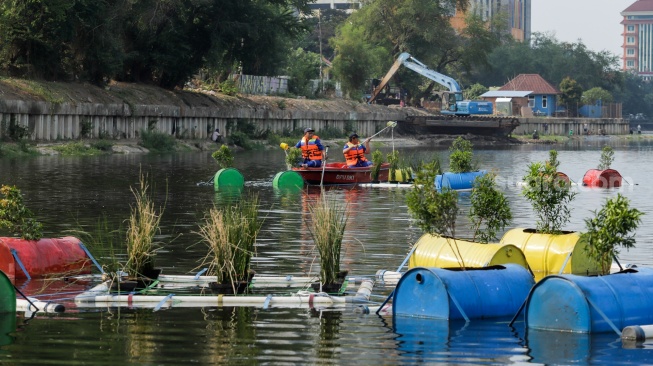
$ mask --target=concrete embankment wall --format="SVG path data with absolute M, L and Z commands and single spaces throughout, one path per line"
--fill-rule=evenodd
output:
M 223 136 L 228 136 L 242 123 L 252 124 L 258 131 L 270 130 L 278 133 L 311 127 L 318 131 L 327 128 L 356 131 L 363 136 L 370 136 L 386 126 L 388 120 L 403 122 L 408 114 L 421 113 L 411 108 L 388 108 L 381 106 L 329 104 L 328 102 L 316 102 L 315 107 L 278 109 L 264 104 L 253 104 L 228 106 L 162 105 L 143 105 L 127 103 L 53 103 L 40 101 L 0 100 L 0 139 L 8 133 L 7 128 L 10 121 L 28 129 L 30 141 L 43 141 L 69 140 L 81 138 L 136 139 L 142 130 L 150 130 L 171 134 L 182 139 L 207 139 L 215 129 L 219 128 Z M 630 133 L 628 121 L 620 119 L 547 118 L 520 118 L 520 124 L 512 134 L 532 134 L 535 129 L 542 134 L 567 136 L 572 129 L 574 135 L 582 134 L 585 124 L 592 135 L 602 131 L 606 134 L 617 135 Z
M 584 134 L 585 127 L 590 134 L 600 134 L 602 130 L 604 134 L 613 135 L 622 135 L 629 134 L 630 127 L 628 121 L 623 119 L 609 118 L 550 118 L 534 117 L 532 118 L 520 118 L 520 125 L 512 133 L 516 135 L 523 134 L 527 135 L 531 134 L 536 130 L 541 134 L 568 136 L 570 131 L 573 131 L 573 135 L 577 135 Z
M 350 129 L 356 131 L 363 136 L 369 136 L 386 126 L 388 120 L 405 120 L 406 114 L 403 110 L 380 107 L 376 108 L 371 107 L 364 111 L 350 110 L 273 110 L 266 105 L 228 108 L 194 106 L 113 104 L 75 103 L 63 103 L 59 104 L 37 101 L 3 100 L 0 103 L 0 121 L 4 128 L 0 128 L 0 137 L 7 133 L 6 126 L 11 121 L 29 130 L 29 140 L 40 141 L 49 141 L 81 138 L 132 139 L 139 137 L 140 131 L 149 130 L 172 134 L 183 139 L 204 139 L 209 137 L 215 129 L 219 128 L 223 136 L 227 136 L 234 131 L 239 123 L 253 124 L 258 131 L 269 131 L 280 132 L 311 127 L 318 131 L 325 128 Z M 87 132 L 86 136 L 82 136 L 82 131 Z

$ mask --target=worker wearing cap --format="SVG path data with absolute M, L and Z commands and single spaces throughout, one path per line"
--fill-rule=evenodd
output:
M 374 163 L 366 159 L 365 154 L 368 154 L 370 149 L 369 144 L 369 139 L 367 139 L 362 143 L 359 142 L 359 137 L 356 133 L 352 133 L 349 137 L 349 142 L 344 146 L 343 151 L 344 156 L 346 160 L 346 164 L 350 167 L 365 167 L 370 166 Z
M 300 141 L 294 147 L 301 149 L 303 159 L 299 166 L 303 167 L 321 167 L 322 163 L 324 148 L 318 136 L 314 134 L 314 130 L 311 128 L 306 128 L 304 131 L 304 135 Z

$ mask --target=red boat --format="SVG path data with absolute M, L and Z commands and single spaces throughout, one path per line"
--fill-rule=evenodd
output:
M 350 168 L 343 162 L 327 163 L 324 167 L 314 168 L 292 168 L 292 170 L 300 174 L 304 180 L 306 184 L 313 185 L 320 185 L 321 180 L 323 185 L 353 185 L 363 183 L 369 183 L 373 182 L 371 173 L 374 168 L 373 166 L 367 167 L 356 167 Z M 381 182 L 388 181 L 390 163 L 383 163 L 380 168 L 377 180 Z

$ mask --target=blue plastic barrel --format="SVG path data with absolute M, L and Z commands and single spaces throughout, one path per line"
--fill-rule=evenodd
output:
M 416 267 L 408 271 L 402 276 L 395 289 L 393 300 L 393 315 L 455 320 L 460 319 L 472 319 L 513 316 L 524 302 L 535 282 L 528 270 L 518 264 L 507 264 L 481 268 L 470 268 L 465 270 Z
M 435 179 L 435 186 L 438 191 L 445 187 L 450 189 L 457 190 L 471 190 L 474 184 L 474 180 L 478 177 L 487 174 L 487 171 L 483 170 L 472 172 L 456 173 L 446 172 L 440 175 L 437 175 Z
M 571 332 L 594 333 L 618 331 L 632 325 L 653 324 L 653 269 L 640 267 L 609 275 L 590 277 L 574 275 L 559 275 L 546 277 L 535 286 L 528 297 L 525 309 L 525 321 L 527 328 Z

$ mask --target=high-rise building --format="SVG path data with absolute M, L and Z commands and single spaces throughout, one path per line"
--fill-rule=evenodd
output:
M 502 13 L 506 14 L 510 29 L 511 34 L 514 39 L 521 41 L 529 41 L 531 33 L 531 0 L 470 0 L 470 5 L 468 10 L 480 15 L 485 21 L 491 20 L 496 15 Z M 359 9 L 361 5 L 358 1 L 346 0 L 318 0 L 314 3 L 308 5 L 312 10 L 318 10 L 335 9 L 351 11 Z M 453 27 L 460 30 L 464 28 L 465 13 L 452 10 L 453 15 L 451 20 Z
M 469 7 L 468 11 L 480 16 L 483 20 L 488 21 L 498 14 L 505 14 L 509 25 L 511 34 L 515 40 L 530 42 L 531 32 L 531 0 L 469 0 Z M 452 24 L 456 29 L 460 29 L 464 28 L 464 19 L 467 13 L 457 12 L 452 19 Z
M 622 58 L 623 62 L 622 70 L 630 70 L 636 73 L 646 80 L 653 80 L 653 0 L 638 0 L 620 13 L 623 17 L 622 26 L 623 24 L 623 54 Z

